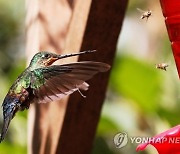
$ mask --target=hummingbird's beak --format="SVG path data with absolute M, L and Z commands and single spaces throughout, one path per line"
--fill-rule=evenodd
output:
M 69 57 L 76 56 L 80 55 L 85 54 L 96 52 L 96 50 L 89 50 L 85 51 L 82 51 L 78 53 L 74 53 L 63 55 L 58 55 L 58 59 L 61 59 Z

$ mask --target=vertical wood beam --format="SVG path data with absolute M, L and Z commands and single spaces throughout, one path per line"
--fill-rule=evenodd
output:
M 127 4 L 127 0 L 92 0 L 90 7 L 85 9 L 86 10 L 90 9 L 87 21 L 88 22 L 84 23 L 85 29 L 84 27 L 78 30 L 77 27 L 79 16 L 83 15 L 83 11 L 81 11 L 82 5 L 76 5 L 71 23 L 70 30 L 67 39 L 70 39 L 66 43 L 66 48 L 69 49 L 73 46 L 77 47 L 80 42 L 80 50 L 97 49 L 98 52 L 90 55 L 83 55 L 79 57 L 79 61 L 86 60 L 101 61 L 112 65 L 115 56 L 115 52 L 118 38 L 121 28 Z M 66 154 L 68 153 L 81 154 L 85 154 L 91 153 L 92 146 L 95 135 L 96 130 L 99 119 L 102 106 L 104 100 L 110 72 L 99 74 L 89 81 L 90 87 L 88 91 L 84 94 L 87 96 L 86 99 L 82 98 L 78 93 L 76 93 L 70 96 L 65 117 L 57 151 L 56 153 Z M 75 40 L 77 35 L 83 35 L 83 40 L 78 43 Z M 79 0 L 78 3 L 82 4 L 84 0 Z

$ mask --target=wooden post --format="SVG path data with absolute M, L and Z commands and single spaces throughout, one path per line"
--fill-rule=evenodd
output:
M 27 4 L 27 52 L 30 58 L 34 53 L 40 50 L 48 50 L 53 52 L 62 51 L 63 54 L 82 50 L 96 49 L 99 52 L 93 54 L 83 55 L 79 57 L 80 61 L 85 60 L 100 61 L 112 64 L 115 54 L 116 46 L 122 23 L 127 3 L 127 0 L 77 0 L 54 0 L 50 1 L 46 0 L 42 1 L 29 0 Z M 110 72 L 99 74 L 89 81 L 90 89 L 84 93 L 88 98 L 83 98 L 77 93 L 72 94 L 70 97 L 66 97 L 60 101 L 47 104 L 35 104 L 30 107 L 29 118 L 29 141 L 28 152 L 36 154 L 49 154 L 59 153 L 63 154 L 72 153 L 82 154 L 91 152 L 92 146 L 101 109 L 105 96 L 108 81 Z M 67 61 L 77 61 L 77 57 L 67 59 Z

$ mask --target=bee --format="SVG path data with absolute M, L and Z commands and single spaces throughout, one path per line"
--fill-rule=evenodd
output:
M 138 11 L 142 13 L 142 14 L 140 18 L 141 19 L 147 18 L 145 19 L 147 19 L 146 22 L 151 15 L 152 15 L 152 11 L 150 10 L 145 11 L 138 8 L 137 9 Z
M 156 64 L 156 68 L 159 69 L 167 71 L 166 70 L 168 69 L 166 69 L 169 65 L 165 63 L 158 63 L 160 64 Z

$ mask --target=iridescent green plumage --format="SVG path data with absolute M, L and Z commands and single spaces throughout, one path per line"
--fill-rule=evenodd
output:
M 30 83 L 30 76 L 31 78 L 30 70 L 29 72 L 27 68 L 17 79 L 11 87 L 10 90 L 10 92 L 12 92 L 16 94 L 20 93 L 22 89 L 22 88 L 26 88 L 25 89 L 29 87 Z
M 50 102 L 59 99 L 76 91 L 80 89 L 87 90 L 89 85 L 84 81 L 88 80 L 98 72 L 103 72 L 107 71 L 110 67 L 108 64 L 97 62 L 88 61 L 71 63 L 67 64 L 59 65 L 50 65 L 54 62 L 59 59 L 78 55 L 92 52 L 94 51 L 86 51 L 78 53 L 65 55 L 57 55 L 52 53 L 46 52 L 40 52 L 35 55 L 31 61 L 29 67 L 25 69 L 25 70 L 17 79 L 11 87 L 2 104 L 3 108 L 4 121 L 0 141 L 1 142 L 4 138 L 7 132 L 9 124 L 11 120 L 14 116 L 17 111 L 21 110 L 28 109 L 31 103 L 36 102 Z

